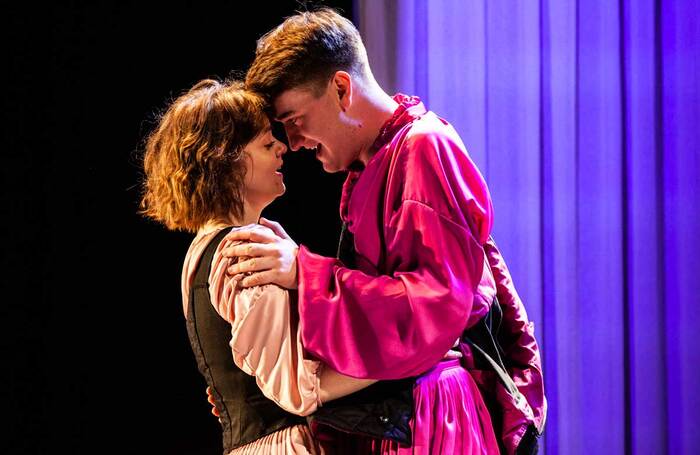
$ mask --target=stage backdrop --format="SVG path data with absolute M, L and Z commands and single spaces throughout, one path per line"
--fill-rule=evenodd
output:
M 697 454 L 700 437 L 700 389 L 697 385 L 700 351 L 698 305 L 700 298 L 700 225 L 698 187 L 700 132 L 700 6 L 698 1 L 625 0 L 616 1 L 563 1 L 359 0 L 355 16 L 367 46 L 370 63 L 380 84 L 388 91 L 419 95 L 429 108 L 453 123 L 489 183 L 496 212 L 494 232 L 535 326 L 543 353 L 549 411 L 544 448 L 548 454 L 630 453 L 639 454 Z

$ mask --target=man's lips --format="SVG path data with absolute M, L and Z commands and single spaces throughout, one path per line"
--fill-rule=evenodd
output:
M 314 153 L 315 157 L 319 160 L 321 160 L 321 156 L 323 155 L 324 149 L 321 143 L 318 143 L 312 147 L 310 146 L 303 147 L 310 151 Z

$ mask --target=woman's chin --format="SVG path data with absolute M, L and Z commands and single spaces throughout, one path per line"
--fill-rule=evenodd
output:
M 283 195 L 286 191 L 286 187 L 284 183 L 281 183 L 279 187 L 273 192 L 271 192 L 265 205 L 266 206 L 270 204 L 277 199 Z

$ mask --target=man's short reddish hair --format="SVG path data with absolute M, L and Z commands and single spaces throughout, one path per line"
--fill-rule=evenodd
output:
M 332 75 L 339 70 L 361 76 L 368 70 L 367 55 L 359 33 L 351 21 L 329 8 L 322 8 L 315 11 L 301 12 L 288 18 L 280 25 L 266 34 L 258 40 L 255 59 L 246 76 L 246 88 L 262 95 L 271 103 L 282 92 L 292 88 L 307 87 L 319 95 Z

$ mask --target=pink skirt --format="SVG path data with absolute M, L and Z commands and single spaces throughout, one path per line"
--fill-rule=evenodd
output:
M 413 392 L 414 396 L 415 414 L 411 426 L 413 433 L 413 447 L 399 447 L 398 443 L 386 440 L 374 442 L 373 453 L 406 455 L 411 454 L 491 454 L 498 455 L 499 451 L 489 413 L 483 401 L 480 391 L 469 373 L 460 365 L 460 361 L 456 359 L 441 362 L 418 378 Z
M 375 440 L 345 433 L 336 435 L 333 443 L 325 445 L 323 453 L 334 454 L 361 454 L 404 455 L 412 454 L 427 455 L 439 454 L 498 455 L 499 451 L 490 416 L 477 385 L 468 372 L 460 364 L 458 359 L 443 361 L 417 378 L 413 393 L 415 410 L 414 418 L 410 422 L 413 435 L 413 447 L 402 447 L 396 442 L 388 440 Z

